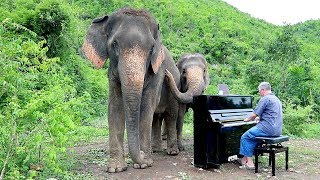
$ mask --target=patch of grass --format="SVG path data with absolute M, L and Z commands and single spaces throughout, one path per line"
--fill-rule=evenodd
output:
M 93 174 L 81 170 L 82 167 L 78 164 L 81 164 L 82 165 L 80 161 L 79 160 L 81 159 L 82 162 L 82 159 L 78 157 L 78 159 L 76 156 L 72 155 L 69 155 L 72 157 L 69 159 L 65 159 L 64 161 L 65 163 L 63 164 L 67 165 L 68 163 L 68 171 L 65 171 L 65 173 L 54 177 L 59 177 L 59 179 L 70 179 L 70 180 L 74 179 L 85 180 L 94 179 Z
M 102 166 L 106 166 L 109 158 L 109 156 L 105 149 L 95 148 L 96 149 L 91 149 L 89 150 L 87 155 L 88 161 L 94 164 L 96 164 L 102 167 Z
M 303 130 L 302 131 L 302 137 L 311 138 L 319 138 L 320 136 L 320 123 L 317 123 L 309 124 L 306 123 L 302 125 L 301 126 Z
M 186 137 L 193 137 L 193 123 L 186 123 L 188 124 L 184 124 L 183 127 L 183 136 Z
M 192 108 L 189 108 L 184 117 L 183 131 L 182 135 L 183 133 L 183 137 L 193 137 L 193 112 Z
M 108 135 L 109 137 L 109 132 L 108 128 L 104 128 L 89 126 L 80 126 L 80 127 L 70 133 L 69 140 L 68 142 L 69 146 L 73 146 L 86 144 L 98 141 L 102 139 L 105 139 L 106 142 Z
M 295 169 L 295 171 L 302 172 L 306 174 L 314 174 L 318 172 L 319 165 L 320 161 L 320 151 L 317 146 L 318 142 L 318 140 L 308 139 L 299 139 L 299 143 L 297 143 L 298 141 L 294 139 L 292 139 L 293 142 L 290 143 L 289 148 L 289 168 Z
M 285 168 L 285 152 L 281 152 L 283 153 L 277 153 L 276 156 L 276 168 L 286 169 Z M 263 168 L 267 168 L 269 165 L 269 155 L 267 154 L 262 155 L 264 156 L 259 156 L 259 167 Z M 290 156 L 289 157 L 290 159 Z M 271 166 L 270 167 L 271 169 Z
M 69 140 L 68 142 L 69 146 L 83 145 L 86 144 L 96 142 L 101 140 L 106 141 L 109 135 L 109 130 L 108 125 L 107 116 L 106 114 L 100 117 L 89 121 L 83 125 L 78 127 L 73 131 L 69 133 Z

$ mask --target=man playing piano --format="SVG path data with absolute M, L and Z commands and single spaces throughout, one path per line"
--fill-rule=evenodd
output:
M 280 136 L 282 132 L 283 121 L 282 114 L 282 104 L 280 100 L 271 92 L 271 85 L 267 82 L 262 82 L 258 87 L 259 94 L 262 97 L 258 103 L 257 107 L 255 108 L 253 112 L 249 117 L 244 119 L 244 121 L 250 121 L 254 120 L 259 116 L 259 122 L 253 127 L 248 130 L 241 136 L 240 145 L 240 155 L 243 155 L 243 158 L 240 160 L 242 165 L 238 168 L 245 169 L 254 169 L 254 163 L 252 159 L 253 153 L 254 153 L 254 149 L 257 145 L 257 140 L 256 142 L 255 137 L 260 136 Z

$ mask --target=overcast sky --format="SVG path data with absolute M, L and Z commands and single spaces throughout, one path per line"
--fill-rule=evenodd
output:
M 222 0 L 224 1 L 240 10 L 240 11 L 245 12 L 256 18 L 263 19 L 273 24 L 278 25 L 291 24 L 295 24 L 299 22 L 303 22 L 307 20 L 314 19 L 320 19 L 320 0 Z

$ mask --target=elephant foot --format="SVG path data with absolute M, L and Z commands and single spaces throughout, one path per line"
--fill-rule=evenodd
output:
M 159 152 L 163 151 L 160 145 L 160 147 L 158 146 L 152 146 L 152 151 L 153 153 L 158 152 Z
M 154 141 L 152 145 L 152 152 L 161 152 L 162 150 L 162 142 L 160 141 Z
M 133 164 L 133 168 L 138 169 L 145 169 L 152 166 L 153 162 L 153 160 L 149 158 L 150 159 L 146 159 L 145 158 L 144 163 L 140 164 L 135 164 L 137 163 Z
M 109 163 L 107 167 L 107 172 L 112 173 L 121 172 L 127 170 L 127 164 L 123 158 L 116 159 L 110 158 Z
M 144 153 L 141 151 L 141 154 L 142 152 L 144 158 L 142 163 L 141 164 L 135 163 L 133 164 L 133 168 L 138 169 L 145 169 L 152 166 L 153 162 L 153 160 L 151 158 L 145 157 Z
M 170 155 L 174 155 L 172 156 L 177 155 L 179 154 L 179 149 L 176 147 L 172 147 L 167 149 L 167 154 Z

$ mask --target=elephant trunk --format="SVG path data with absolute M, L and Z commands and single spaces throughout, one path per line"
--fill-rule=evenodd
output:
M 141 150 L 140 152 L 140 143 L 139 128 L 140 114 L 141 94 L 140 92 L 128 92 L 130 93 L 125 93 L 123 94 L 124 108 L 126 112 L 124 112 L 125 114 L 126 124 L 127 136 L 129 153 L 134 163 L 141 164 L 143 163 L 144 156 L 142 152 Z M 127 91 L 129 90 L 125 90 L 123 91 Z
M 187 104 L 188 103 L 192 103 L 193 101 L 193 97 L 197 95 L 201 95 L 205 87 L 203 80 L 196 80 L 198 79 L 192 80 L 187 80 L 189 81 L 187 85 L 188 86 L 188 90 L 184 93 L 181 93 L 177 87 L 174 79 L 172 75 L 169 71 L 166 70 L 166 76 L 169 87 L 172 93 L 177 100 L 181 103 Z
M 123 101 L 125 113 L 126 125 L 128 145 L 130 157 L 132 158 L 133 162 L 139 164 L 143 164 L 144 157 L 144 153 L 140 149 L 140 140 L 139 131 L 140 115 L 140 110 L 142 94 L 144 82 L 144 78 L 146 70 L 145 62 L 146 54 L 138 48 L 131 48 L 133 49 L 124 50 L 121 60 L 118 61 L 123 63 L 118 64 L 121 85 L 121 89 L 123 93 Z

